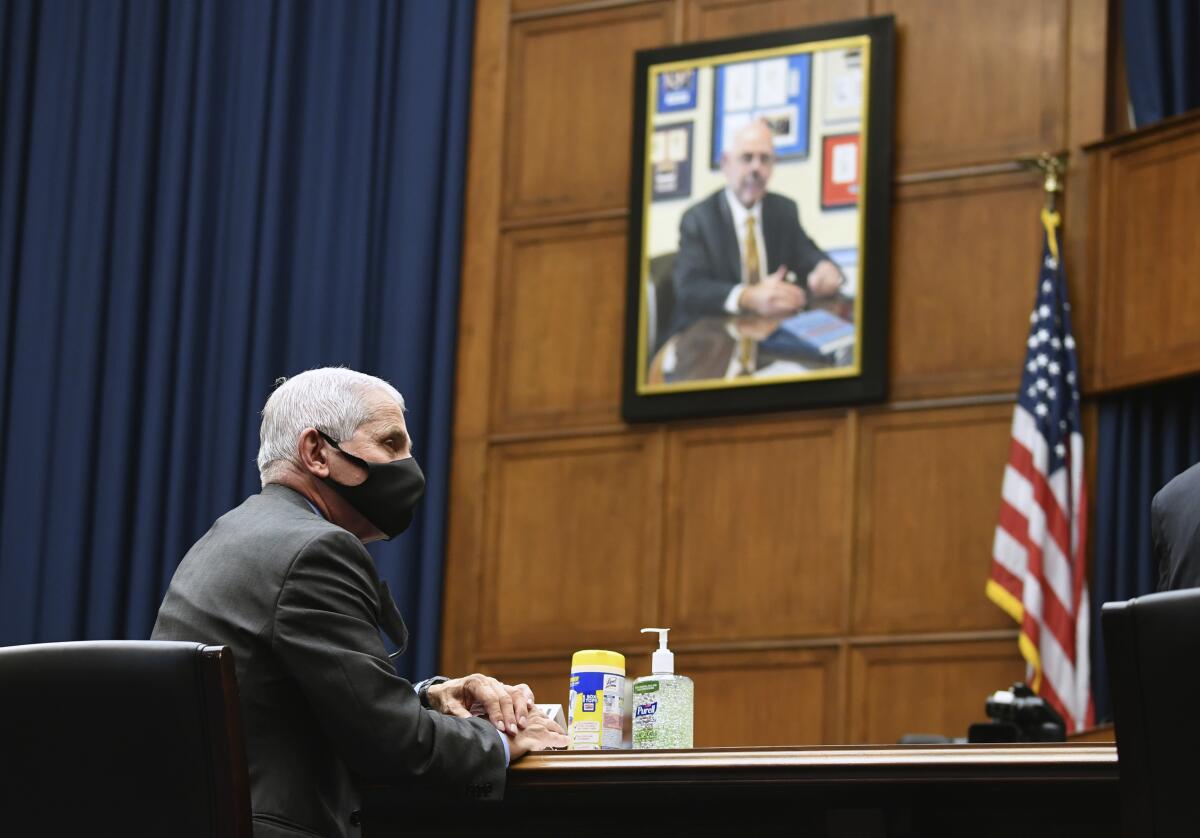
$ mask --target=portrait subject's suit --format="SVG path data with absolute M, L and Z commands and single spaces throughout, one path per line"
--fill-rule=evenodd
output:
M 1151 506 L 1151 526 L 1153 545 L 1158 565 L 1158 591 L 1200 587 L 1200 463 L 1175 477 L 1154 496 Z
M 193 641 L 232 647 L 235 657 L 246 742 L 255 836 L 356 835 L 350 816 L 359 805 L 356 779 L 401 783 L 418 777 L 437 783 L 452 794 L 478 798 L 502 796 L 507 758 L 498 731 L 485 719 L 458 719 L 423 708 L 411 685 L 394 672 L 379 634 L 382 624 L 401 645 L 408 634 L 367 550 L 353 534 L 321 518 L 300 493 L 273 483 L 226 514 L 189 550 L 173 577 L 153 631 L 153 639 Z
M 673 275 L 676 303 L 671 332 L 677 333 L 699 318 L 726 314 L 724 304 L 733 287 L 742 281 L 742 261 L 732 215 L 724 189 L 720 189 L 688 209 L 683 215 L 680 226 L 680 242 Z M 781 195 L 768 192 L 762 197 L 762 232 L 767 256 L 765 277 L 784 265 L 803 282 L 819 261 L 830 258 L 803 232 L 795 202 Z

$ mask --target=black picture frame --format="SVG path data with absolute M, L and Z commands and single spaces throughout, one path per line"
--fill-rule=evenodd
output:
M 890 232 L 895 59 L 895 24 L 890 15 L 749 36 L 641 51 L 635 57 L 625 333 L 621 416 L 631 423 L 871 403 L 886 398 L 890 259 Z M 657 73 L 697 66 L 701 88 L 696 113 L 665 112 L 660 122 L 692 117 L 701 125 L 703 103 L 714 101 L 703 73 L 718 65 L 752 62 L 763 63 L 799 52 L 813 53 L 813 74 L 808 81 L 815 92 L 823 51 L 862 49 L 861 122 L 856 130 L 841 119 L 829 126 L 809 118 L 809 148 L 821 149 L 824 135 L 861 132 L 860 195 L 857 209 L 837 209 L 838 225 L 856 225 L 855 270 L 841 271 L 843 285 L 829 298 L 809 297 L 809 306 L 832 312 L 832 317 L 806 311 L 781 323 L 769 337 L 743 335 L 774 326 L 773 319 L 711 312 L 703 329 L 717 334 L 720 320 L 734 345 L 728 367 L 738 374 L 691 373 L 678 360 L 704 355 L 685 352 L 699 321 L 677 326 L 690 309 L 677 307 L 676 287 L 688 290 L 689 272 L 674 276 L 681 250 L 675 230 L 676 253 L 669 250 L 669 223 L 706 199 L 702 192 L 677 201 L 650 202 L 648 140 L 656 125 Z M 820 156 L 812 153 L 803 161 L 786 161 L 787 166 L 814 166 L 815 175 L 792 172 L 790 183 L 813 183 L 811 196 L 801 187 L 793 188 L 792 212 L 803 225 L 804 213 L 795 207 L 820 206 L 822 179 Z M 847 241 L 814 242 L 824 253 L 847 252 Z M 844 333 L 852 326 L 852 343 L 822 342 L 820 335 Z M 786 159 L 779 157 L 765 187 L 769 192 Z M 786 280 L 803 286 L 809 279 L 787 269 Z M 692 160 L 710 159 L 712 148 L 693 149 Z M 707 198 L 716 202 L 721 187 L 713 188 L 710 173 Z M 726 278 L 732 291 L 750 268 L 742 267 L 742 277 Z M 767 102 L 781 94 L 773 88 L 761 94 Z M 731 225 L 723 244 L 738 243 Z M 786 264 L 771 273 L 773 282 L 790 266 Z M 687 265 L 694 265 L 694 249 L 688 251 Z M 838 307 L 825 307 L 830 298 Z

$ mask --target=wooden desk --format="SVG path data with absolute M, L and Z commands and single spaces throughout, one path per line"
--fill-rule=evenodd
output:
M 889 836 L 1117 836 L 1120 831 L 1116 750 L 1111 744 L 1069 744 L 1061 745 L 973 745 L 723 749 L 647 752 L 559 752 L 530 755 L 511 769 L 503 803 L 450 804 L 413 791 L 371 789 L 364 803 L 364 838 L 399 834 L 420 826 L 452 825 L 508 834 L 586 834 L 612 834 L 655 822 L 641 812 L 670 812 L 677 828 L 661 834 L 742 834 L 762 828 L 785 829 L 788 835 L 870 838 Z

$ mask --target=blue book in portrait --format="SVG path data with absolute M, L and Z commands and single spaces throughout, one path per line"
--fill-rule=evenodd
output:
M 763 349 L 780 354 L 809 354 L 828 356 L 854 344 L 855 338 L 855 328 L 853 324 L 825 310 L 814 309 L 801 313 L 781 322 L 779 328 L 761 343 Z

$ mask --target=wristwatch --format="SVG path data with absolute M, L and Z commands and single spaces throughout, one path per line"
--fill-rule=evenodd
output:
M 415 688 L 421 706 L 427 709 L 432 709 L 429 704 L 428 699 L 428 692 L 430 687 L 451 680 L 447 677 L 443 676 L 434 676 L 416 683 Z

